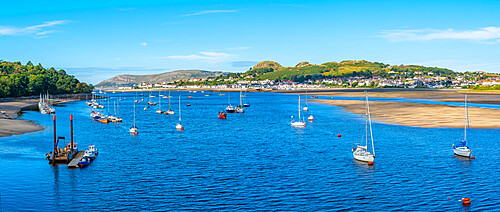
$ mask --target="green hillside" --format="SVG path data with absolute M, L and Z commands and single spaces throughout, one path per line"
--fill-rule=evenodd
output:
M 284 67 L 273 61 L 264 61 L 256 65 L 250 70 L 244 73 L 243 76 L 252 75 L 258 79 L 281 80 L 293 80 L 299 82 L 310 79 L 327 78 L 346 77 L 361 76 L 368 77 L 377 76 L 386 77 L 397 74 L 412 75 L 430 75 L 430 71 L 433 75 L 450 76 L 455 74 L 452 70 L 441 68 L 412 65 L 391 66 L 387 64 L 362 60 L 360 61 L 355 61 L 329 62 L 318 65 L 311 64 L 307 62 L 302 62 L 293 67 Z

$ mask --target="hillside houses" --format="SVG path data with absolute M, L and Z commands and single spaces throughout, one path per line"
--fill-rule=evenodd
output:
M 251 75 L 241 75 L 237 74 L 230 76 L 199 78 L 191 78 L 187 80 L 179 80 L 155 83 L 144 82 L 135 86 L 142 89 L 155 88 L 178 89 L 219 89 L 242 88 L 280 90 L 311 89 L 318 89 L 336 87 L 369 87 L 392 88 L 430 88 L 434 89 L 445 88 L 459 88 L 479 85 L 486 86 L 491 86 L 500 85 L 500 77 L 494 75 L 488 76 L 481 72 L 464 73 L 458 74 L 454 77 L 442 77 L 431 72 L 410 74 L 395 72 L 387 77 L 375 76 L 368 78 L 360 76 L 337 78 L 309 79 L 303 82 L 296 82 L 289 80 L 268 80 L 270 79 L 261 80 Z M 122 87 L 119 89 L 126 89 L 126 87 Z

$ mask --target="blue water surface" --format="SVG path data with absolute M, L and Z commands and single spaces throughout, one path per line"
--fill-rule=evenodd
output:
M 500 203 L 499 187 L 500 167 L 499 129 L 470 129 L 467 133 L 475 160 L 454 156 L 450 146 L 463 138 L 463 129 L 410 127 L 373 122 L 376 158 L 375 166 L 370 166 L 353 160 L 351 149 L 364 135 L 364 117 L 345 111 L 340 107 L 308 102 L 310 111 L 302 115 L 314 114 L 314 122 L 308 122 L 305 129 L 291 128 L 290 116 L 297 116 L 297 96 L 271 93 L 248 93 L 247 102 L 251 104 L 244 114 L 229 114 L 227 120 L 217 119 L 217 112 L 225 108 L 228 96 L 213 95 L 206 97 L 202 93 L 172 92 L 172 107 L 176 114 L 172 116 L 156 114 L 157 105 L 144 112 L 144 101 L 136 106 L 136 120 L 140 133 L 134 136 L 127 132 L 132 123 L 134 93 L 111 94 L 111 103 L 117 101 L 123 122 L 104 124 L 89 119 L 91 109 L 82 101 L 69 103 L 56 107 L 58 136 L 70 137 L 69 114 L 74 116 L 74 138 L 81 149 L 94 143 L 99 150 L 99 156 L 89 167 L 69 170 L 66 165 L 50 166 L 44 155 L 51 150 L 53 139 L 52 117 L 33 111 L 26 111 L 20 118 L 32 121 L 47 128 L 42 131 L 0 138 L 0 206 L 5 211 L 29 210 L 33 211 L 134 210 L 162 211 L 171 210 L 263 210 L 296 211 L 340 210 L 347 211 L 411 211 L 495 211 Z M 185 130 L 179 133 L 175 128 L 178 118 L 178 94 L 182 95 L 182 120 Z M 464 208 L 458 200 L 463 197 L 471 197 L 472 205 Z M 237 93 L 232 93 L 232 105 L 238 105 Z M 166 108 L 166 100 L 162 98 L 162 109 Z

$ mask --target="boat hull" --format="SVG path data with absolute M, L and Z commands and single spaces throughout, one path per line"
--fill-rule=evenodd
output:
M 355 159 L 359 161 L 366 162 L 370 163 L 369 162 L 373 163 L 374 162 L 374 158 L 373 155 L 369 154 L 371 155 L 365 155 L 359 154 L 355 152 L 353 153 L 354 159 Z
M 306 126 L 305 122 L 293 122 L 292 121 L 291 126 L 296 127 L 306 127 Z
M 471 150 L 469 149 L 464 150 L 456 148 L 453 149 L 455 155 L 461 156 L 464 157 L 470 157 L 471 153 Z

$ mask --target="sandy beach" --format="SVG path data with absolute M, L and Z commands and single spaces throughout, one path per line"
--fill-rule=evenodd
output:
M 0 137 L 16 134 L 16 135 L 31 132 L 43 130 L 43 128 L 27 121 L 23 120 L 15 119 L 22 108 L 29 107 L 37 104 L 37 101 L 27 100 L 22 101 L 16 101 L 0 102 L 0 112 L 1 110 L 0 119 Z
M 464 128 L 464 107 L 442 105 L 436 104 L 410 103 L 401 103 L 374 101 L 370 101 L 370 109 L 373 120 L 382 122 L 402 125 L 407 126 L 414 126 L 430 128 L 431 127 L 439 127 Z M 500 110 L 474 107 L 469 107 L 469 112 L 470 128 L 500 128 Z M 310 101 L 343 107 L 347 111 L 364 115 L 365 113 L 365 102 L 356 100 L 334 100 L 312 99 Z
M 444 89 L 440 90 L 432 89 L 417 89 L 413 90 L 403 89 L 330 89 L 324 90 L 308 90 L 308 95 L 313 96 L 329 96 L 360 97 L 364 97 L 364 90 L 368 91 L 370 97 L 395 98 L 423 99 L 427 99 L 446 102 L 463 102 L 465 94 L 469 95 L 467 100 L 471 103 L 494 104 L 500 104 L 500 92 L 492 91 L 480 91 L 458 90 Z M 298 94 L 305 95 L 305 90 L 303 91 L 283 91 L 279 93 Z
M 15 135 L 38 131 L 45 129 L 25 120 L 17 119 L 19 114 L 21 110 L 26 108 L 33 107 L 33 109 L 38 109 L 37 105 L 40 100 L 36 97 L 21 97 L 19 98 L 10 98 L 0 99 L 0 137 Z M 72 95 L 61 95 L 55 96 L 51 99 L 59 103 L 61 103 L 78 100 L 83 100 L 86 98 L 85 94 L 74 94 Z

